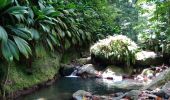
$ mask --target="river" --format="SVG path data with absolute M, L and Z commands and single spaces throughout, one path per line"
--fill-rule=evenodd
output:
M 72 96 L 72 94 L 78 90 L 83 90 L 91 92 L 92 94 L 96 94 L 103 95 L 110 94 L 110 93 L 122 91 L 123 90 L 117 89 L 116 89 L 108 82 L 112 82 L 112 80 L 106 82 L 106 79 L 104 82 L 103 79 L 95 78 L 90 78 L 86 79 L 78 78 L 63 77 L 63 78 L 58 79 L 54 84 L 48 87 L 40 89 L 30 94 L 17 98 L 17 100 L 70 100 Z M 118 82 L 114 84 L 119 84 L 119 82 Z

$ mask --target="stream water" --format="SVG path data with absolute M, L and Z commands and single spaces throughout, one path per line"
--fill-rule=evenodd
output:
M 72 96 L 72 94 L 78 90 L 83 90 L 88 91 L 94 94 L 104 95 L 105 94 L 110 94 L 110 93 L 122 91 L 122 90 L 114 88 L 109 82 L 103 81 L 103 79 L 90 78 L 86 79 L 71 77 L 64 77 L 56 81 L 53 85 L 46 88 L 43 88 L 30 94 L 17 98 L 17 100 L 70 100 Z M 118 82 L 114 84 L 119 84 L 119 82 Z

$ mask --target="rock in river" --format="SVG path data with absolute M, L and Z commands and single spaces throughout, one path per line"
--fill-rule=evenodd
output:
M 88 58 L 80 58 L 75 61 L 80 65 L 89 64 L 91 63 L 91 57 L 86 57 Z
M 162 88 L 163 92 L 166 93 L 169 97 L 170 95 L 170 81 L 166 83 Z
M 87 92 L 83 90 L 79 90 L 72 95 L 72 96 L 74 100 L 83 100 L 83 97 L 92 97 L 91 93 L 89 92 Z
M 97 72 L 92 64 L 87 64 L 85 65 L 84 65 L 78 69 L 78 70 L 77 74 L 81 76 L 83 75 L 83 76 L 87 75 L 85 76 L 95 77 Z
M 162 57 L 154 52 L 150 51 L 143 51 L 136 53 L 136 64 L 139 65 L 143 65 L 144 66 L 149 65 L 157 65 L 162 64 L 163 60 L 163 57 Z
M 59 71 L 60 75 L 64 76 L 68 76 L 69 75 L 74 71 L 76 67 L 73 65 L 65 64 L 61 64 L 60 70 Z
M 154 80 L 153 78 L 153 81 L 142 89 L 146 90 L 144 89 L 154 90 L 159 87 L 161 87 L 167 82 L 170 80 L 170 68 L 167 69 L 159 74 Z

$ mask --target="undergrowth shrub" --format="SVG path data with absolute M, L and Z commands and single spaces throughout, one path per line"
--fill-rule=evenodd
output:
M 130 64 L 135 62 L 135 55 L 138 50 L 138 48 L 137 44 L 127 37 L 123 35 L 115 35 L 113 36 L 108 36 L 106 39 L 100 40 L 92 46 L 91 46 L 90 50 L 91 54 L 98 58 L 109 60 L 112 63 L 116 63 L 117 61 L 120 62 L 127 64 L 127 66 L 130 66 Z

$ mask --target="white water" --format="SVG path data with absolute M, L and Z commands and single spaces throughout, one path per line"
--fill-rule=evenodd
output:
M 114 74 L 116 73 L 114 72 L 109 69 L 108 69 L 102 73 L 101 77 L 103 80 L 104 81 L 110 83 L 111 81 L 111 83 L 115 82 L 119 82 L 123 80 L 122 77 L 122 76 Z M 75 78 L 79 76 L 76 75 L 78 70 L 74 70 L 71 74 L 72 75 L 66 76 L 64 77 L 69 77 L 74 78 L 75 76 Z
M 77 70 L 75 70 L 70 74 L 72 75 L 66 76 L 64 77 L 79 77 L 75 75 L 77 74 Z

